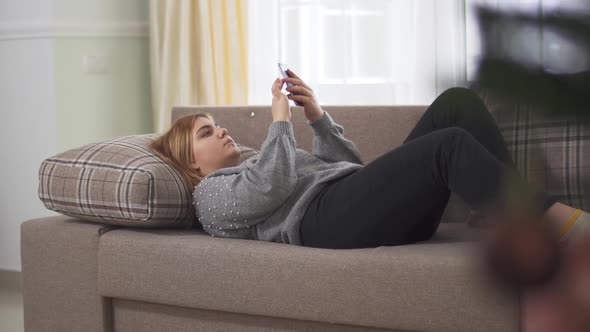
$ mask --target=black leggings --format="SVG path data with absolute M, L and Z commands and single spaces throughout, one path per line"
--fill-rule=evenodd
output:
M 386 153 L 352 174 L 329 183 L 311 202 L 300 224 L 300 232 L 303 246 L 336 249 L 373 247 L 385 245 L 398 245 L 427 240 L 435 233 L 452 191 L 458 194 L 470 208 L 476 210 L 489 208 L 503 200 L 507 178 L 518 184 L 519 190 L 525 188 L 537 212 L 542 213 L 557 201 L 534 188 L 519 177 L 495 121 L 480 98 L 471 90 L 463 88 L 452 88 L 442 93 L 428 108 L 402 145 Z

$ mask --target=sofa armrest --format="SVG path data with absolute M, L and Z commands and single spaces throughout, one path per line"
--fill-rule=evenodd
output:
M 112 309 L 110 299 L 101 297 L 98 292 L 97 284 L 98 266 L 97 262 L 99 237 L 109 226 L 84 222 L 76 219 L 64 216 L 54 216 L 25 221 L 21 225 L 21 252 L 24 320 L 24 327 L 26 332 L 43 331 L 112 331 Z

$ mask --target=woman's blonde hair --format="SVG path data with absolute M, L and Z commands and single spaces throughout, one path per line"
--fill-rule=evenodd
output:
M 208 118 L 213 121 L 215 120 L 211 114 L 204 112 L 200 112 L 192 115 L 182 117 L 176 120 L 168 131 L 156 139 L 149 145 L 149 149 L 160 158 L 175 169 L 183 178 L 188 191 L 192 193 L 192 189 L 202 181 L 203 177 L 199 174 L 197 170 L 192 167 L 193 159 L 192 152 L 193 143 L 192 130 L 197 119 L 201 117 Z

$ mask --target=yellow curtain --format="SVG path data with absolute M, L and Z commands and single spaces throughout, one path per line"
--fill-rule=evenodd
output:
M 171 111 L 173 105 L 247 105 L 247 0 L 150 0 L 150 57 L 153 111 L 155 131 L 161 134 L 170 127 Z

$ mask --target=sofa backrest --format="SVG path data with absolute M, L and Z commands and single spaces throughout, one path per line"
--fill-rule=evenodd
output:
M 428 106 L 321 106 L 325 111 L 329 112 L 333 119 L 344 128 L 344 136 L 355 143 L 360 151 L 364 163 L 366 164 L 397 146 L 401 145 Z M 268 128 L 272 121 L 271 106 L 186 106 L 184 107 L 174 107 L 172 114 L 172 124 L 178 118 L 201 111 L 211 112 L 218 124 L 228 129 L 230 135 L 238 143 L 254 148 L 259 149 L 267 134 Z M 302 107 L 292 106 L 292 121 L 298 148 L 311 152 L 313 141 L 313 133 L 311 128 L 306 122 Z

